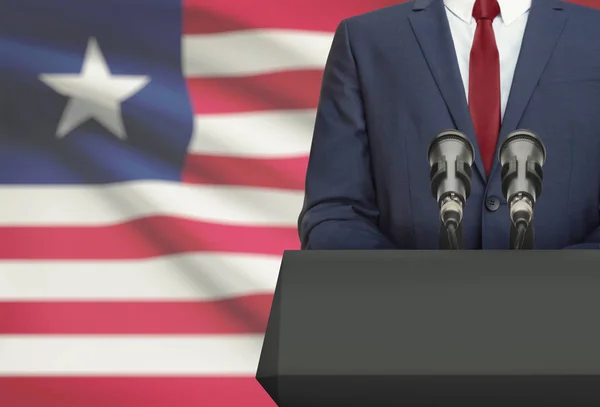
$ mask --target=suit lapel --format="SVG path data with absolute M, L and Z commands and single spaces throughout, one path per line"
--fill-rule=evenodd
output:
M 557 43 L 567 19 L 567 14 L 563 9 L 562 0 L 533 0 L 513 81 L 498 141 L 498 147 L 509 132 L 516 130 L 531 97 Z M 492 176 L 499 167 L 499 163 L 495 160 L 492 169 Z
M 413 11 L 409 19 L 418 42 L 441 94 L 444 99 L 457 128 L 468 136 L 472 142 L 476 150 L 474 166 L 485 182 L 486 177 L 485 172 L 477 144 L 458 63 L 444 5 L 442 0 L 416 0 L 413 7 Z

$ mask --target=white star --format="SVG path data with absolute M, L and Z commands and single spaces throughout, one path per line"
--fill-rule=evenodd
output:
M 126 139 L 126 134 L 121 114 L 121 103 L 139 92 L 150 80 L 148 76 L 119 75 L 112 75 L 104 57 L 95 38 L 90 38 L 87 47 L 81 72 L 80 74 L 41 74 L 39 79 L 58 93 L 70 97 L 57 128 L 56 136 L 60 138 L 64 137 L 74 129 L 89 119 L 94 119 L 105 127 L 120 139 Z

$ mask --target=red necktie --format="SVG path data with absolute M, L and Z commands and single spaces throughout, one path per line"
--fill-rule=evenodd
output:
M 486 172 L 489 176 L 494 158 L 494 154 L 499 133 L 501 119 L 500 96 L 500 71 L 499 56 L 492 24 L 493 20 L 501 13 L 497 0 L 476 0 L 473 11 L 473 16 L 478 22 L 470 55 L 469 86 L 469 107 L 479 148 Z

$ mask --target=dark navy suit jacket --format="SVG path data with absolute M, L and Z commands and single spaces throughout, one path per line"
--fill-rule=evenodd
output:
M 439 209 L 430 191 L 427 147 L 433 137 L 442 130 L 457 129 L 465 133 L 477 145 L 445 11 L 442 0 L 416 0 L 347 19 L 341 23 L 336 31 L 324 74 L 306 180 L 305 203 L 299 219 L 299 232 L 303 249 L 438 249 Z M 541 137 L 547 148 L 543 190 L 535 207 L 536 249 L 600 248 L 600 11 L 556 0 L 533 0 L 517 67 L 498 142 L 516 128 L 530 129 Z M 478 150 L 473 167 L 473 188 L 462 219 L 465 249 L 508 249 L 510 225 L 507 203 L 502 195 L 499 164 L 495 165 L 488 180 Z

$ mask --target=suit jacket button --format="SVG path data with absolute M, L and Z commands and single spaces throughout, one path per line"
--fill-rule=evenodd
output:
M 500 205 L 500 199 L 496 196 L 492 195 L 492 196 L 487 197 L 485 203 L 486 209 L 491 212 L 493 212 L 497 211 Z

